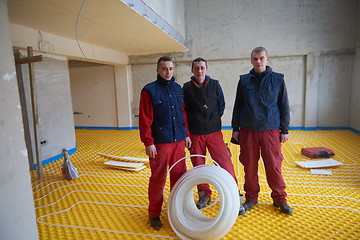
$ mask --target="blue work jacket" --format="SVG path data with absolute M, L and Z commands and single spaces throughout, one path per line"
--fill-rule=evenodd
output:
M 279 129 L 283 134 L 288 134 L 290 119 L 290 110 L 287 92 L 283 74 L 277 73 L 272 71 L 271 67 L 267 66 L 265 73 L 258 74 L 252 69 L 249 74 L 241 75 L 238 84 L 232 119 L 232 128 L 236 131 L 241 128 L 245 128 L 258 131 Z
M 173 77 L 170 81 L 161 78 L 158 74 L 157 80 L 151 83 L 147 84 L 144 88 L 151 96 L 152 100 L 154 116 L 153 122 L 151 127 L 152 131 L 152 135 L 154 139 L 154 143 L 170 143 L 177 142 L 185 140 L 186 136 L 186 124 L 184 118 L 183 106 L 184 102 L 184 98 L 182 89 L 180 85 L 175 82 Z

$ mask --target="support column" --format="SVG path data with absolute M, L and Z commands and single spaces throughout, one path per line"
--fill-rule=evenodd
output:
M 116 91 L 117 118 L 117 123 L 118 127 L 132 127 L 132 115 L 131 117 L 132 111 L 131 107 L 132 97 L 132 92 L 131 75 L 130 66 L 124 65 L 115 65 L 114 68 L 115 83 Z
M 305 95 L 305 99 L 304 122 L 304 128 L 316 128 L 317 126 L 318 92 L 319 81 L 320 67 L 320 52 L 310 52 L 306 57 L 306 74 Z

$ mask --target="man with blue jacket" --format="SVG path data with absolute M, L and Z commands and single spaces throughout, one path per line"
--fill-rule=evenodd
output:
M 232 126 L 233 130 L 232 137 L 239 142 L 241 151 L 239 158 L 244 167 L 245 177 L 244 187 L 246 200 L 244 206 L 246 211 L 251 210 L 257 202 L 260 189 L 258 181 L 258 162 L 261 154 L 264 163 L 268 184 L 272 191 L 271 195 L 274 207 L 280 207 L 281 212 L 288 214 L 295 213 L 287 203 L 285 190 L 286 186 L 281 171 L 283 156 L 281 152 L 281 143 L 285 143 L 288 139 L 289 135 L 290 110 L 287 92 L 283 74 L 273 72 L 271 67 L 267 66 L 268 58 L 266 49 L 262 47 L 256 47 L 251 53 L 251 62 L 254 68 L 247 74 L 241 75 L 238 84 L 232 119 Z
M 172 58 L 165 56 L 160 58 L 157 63 L 157 79 L 154 81 L 145 85 L 141 92 L 139 111 L 139 124 L 140 138 L 145 146 L 146 153 L 149 157 L 151 172 L 151 176 L 149 180 L 148 194 L 149 202 L 148 212 L 150 225 L 153 229 L 158 230 L 163 226 L 160 217 L 163 201 L 163 192 L 166 180 L 168 169 L 171 166 L 178 160 L 185 156 L 185 147 L 191 147 L 191 142 L 187 127 L 187 120 L 184 105 L 184 98 L 182 88 L 175 80 L 173 76 L 174 68 Z M 186 165 L 185 161 L 180 161 L 170 172 L 170 191 L 176 182 L 186 171 Z

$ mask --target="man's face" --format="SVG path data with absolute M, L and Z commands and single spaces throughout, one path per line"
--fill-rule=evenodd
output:
M 173 76 L 174 67 L 173 66 L 173 62 L 171 61 L 161 61 L 159 64 L 159 66 L 156 70 L 159 75 L 163 78 L 167 80 L 170 80 Z
M 207 75 L 207 70 L 206 63 L 202 61 L 198 61 L 200 62 L 194 62 L 193 69 L 192 67 L 192 72 L 196 80 L 200 83 L 204 82 L 205 78 L 206 73 Z
M 257 52 L 255 52 L 251 54 L 251 62 L 254 68 L 255 72 L 260 73 L 265 71 L 266 70 L 266 66 L 268 62 L 268 58 L 265 51 L 264 51 L 256 53 Z

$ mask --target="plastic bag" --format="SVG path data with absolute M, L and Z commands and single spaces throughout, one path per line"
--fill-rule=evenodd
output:
M 63 149 L 62 153 L 64 156 L 64 162 L 62 165 L 62 173 L 66 180 L 73 180 L 78 178 L 79 176 L 78 171 L 73 165 L 71 162 L 66 149 Z

